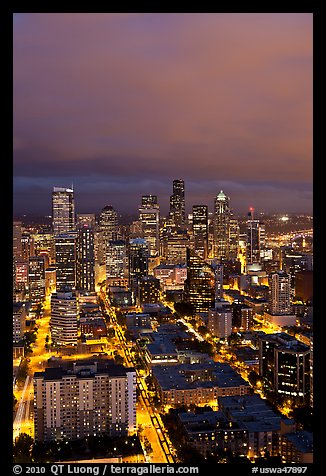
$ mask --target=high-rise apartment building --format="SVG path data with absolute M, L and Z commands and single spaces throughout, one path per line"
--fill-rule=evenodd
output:
M 34 411 L 35 441 L 40 442 L 46 442 L 65 439 L 70 440 L 75 440 L 93 436 L 99 436 L 107 434 L 113 437 L 126 436 L 136 431 L 136 375 L 133 368 L 126 368 L 103 359 L 99 361 L 78 361 L 67 367 L 46 368 L 44 372 L 35 372 L 34 377 Z
M 225 194 L 222 189 L 215 199 L 214 210 L 214 257 L 220 260 L 227 259 L 229 258 L 230 244 L 230 218 L 231 214 L 230 209 L 230 199 Z
M 56 276 L 57 289 L 59 289 L 63 286 L 69 286 L 73 289 L 77 288 L 76 287 L 76 236 L 65 234 L 55 236 L 55 244 L 56 266 L 57 271 Z
M 143 303 L 150 304 L 159 302 L 159 298 L 160 282 L 159 280 L 152 276 L 143 276 L 139 282 L 139 301 L 142 305 Z
M 213 268 L 200 257 L 188 248 L 187 251 L 187 278 L 185 281 L 185 292 L 187 301 L 192 304 L 197 312 L 203 312 L 207 311 L 214 306 L 215 298 L 215 276 Z
M 52 222 L 54 235 L 62 234 L 67 233 L 75 229 L 75 212 L 74 193 L 73 189 L 57 187 L 54 187 L 52 194 Z
M 94 235 L 93 228 L 89 225 L 84 224 L 78 227 L 78 232 L 76 248 L 76 289 L 86 291 L 95 292 L 95 270 L 94 247 Z
M 269 309 L 269 313 L 273 315 L 284 315 L 291 314 L 290 287 L 290 276 L 286 272 L 282 271 L 278 271 L 269 275 L 269 297 L 268 301 Z
M 142 236 L 146 241 L 148 245 L 149 249 L 150 256 L 157 256 L 159 253 L 159 229 L 160 215 L 159 206 L 157 202 L 157 196 L 153 195 L 142 196 L 142 203 L 139 209 L 139 220 L 141 224 L 141 228 Z
M 208 209 L 207 205 L 194 205 L 192 211 L 193 209 L 193 220 L 192 224 L 193 230 L 194 248 L 198 255 L 205 259 L 207 258 L 208 254 Z
M 74 292 L 68 287 L 63 287 L 51 295 L 51 312 L 50 327 L 52 342 L 55 346 L 77 346 L 77 323 L 78 311 L 76 293 Z
M 291 400 L 297 403 L 309 403 L 309 396 L 311 379 L 310 372 L 310 350 L 308 346 L 298 341 L 293 337 L 285 333 L 278 333 L 259 336 L 259 374 L 266 379 L 266 381 L 272 390 L 277 394 L 287 400 Z
M 185 190 L 184 181 L 178 179 L 173 181 L 173 192 L 170 198 L 170 217 L 171 221 L 174 226 L 179 227 L 185 224 Z
M 232 331 L 232 310 L 231 306 L 225 303 L 221 303 L 215 302 L 215 307 L 208 310 L 208 322 L 207 326 L 209 331 L 212 335 L 221 339 L 225 339 L 231 335 Z

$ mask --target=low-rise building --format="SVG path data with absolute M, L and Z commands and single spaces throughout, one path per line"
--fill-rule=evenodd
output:
M 248 452 L 247 455 L 249 458 L 262 455 L 267 452 L 272 456 L 277 456 L 280 452 L 281 417 L 275 413 L 259 395 L 247 395 L 240 397 L 231 396 L 223 397 L 218 399 L 219 407 L 231 421 L 238 423 L 239 427 L 247 431 L 248 438 L 247 443 Z
M 179 364 L 171 366 L 161 365 L 152 366 L 152 372 L 161 402 L 165 405 L 178 406 L 196 404 L 212 404 L 216 406 L 218 396 L 237 395 L 244 395 L 250 393 L 250 386 L 232 367 L 224 363 L 218 363 L 210 360 L 199 364 Z
M 313 433 L 301 430 L 282 435 L 281 442 L 281 453 L 282 461 L 286 463 L 299 464 L 313 463 Z

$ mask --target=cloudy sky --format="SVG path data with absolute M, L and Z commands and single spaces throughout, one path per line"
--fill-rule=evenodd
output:
M 120 213 L 136 213 L 143 194 L 157 194 L 163 213 L 167 213 L 173 178 L 185 179 L 187 211 L 195 204 L 206 204 L 213 210 L 214 196 L 222 189 L 230 198 L 234 213 L 245 213 L 250 205 L 264 212 L 312 212 L 312 14 L 191 13 L 151 14 L 30 13 L 14 15 L 13 61 L 14 67 L 14 212 L 51 214 L 52 186 L 75 187 L 77 212 L 97 212 L 104 206 L 111 203 Z

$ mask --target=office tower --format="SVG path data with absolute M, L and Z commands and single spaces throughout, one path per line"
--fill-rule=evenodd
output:
M 206 259 L 208 255 L 208 209 L 207 205 L 194 205 L 192 209 L 193 211 L 193 222 L 192 226 L 193 228 L 194 248 L 198 255 L 204 259 Z
M 21 259 L 22 257 L 22 241 L 21 243 L 22 235 L 22 222 L 20 221 L 13 221 L 13 256 L 17 259 Z
M 246 251 L 246 258 L 247 266 L 252 264 L 261 262 L 261 255 L 265 248 L 265 225 L 257 219 L 254 219 L 254 208 L 251 207 L 248 213 L 247 226 Z
M 181 230 L 183 229 L 166 226 L 161 229 L 161 262 L 165 262 L 167 264 L 186 264 L 186 251 L 189 246 L 190 248 L 190 237 L 187 230 Z
M 50 326 L 52 342 L 55 346 L 77 346 L 77 322 L 78 312 L 76 294 L 69 286 L 63 286 L 55 293 L 51 294 L 51 313 Z
M 16 343 L 21 342 L 24 336 L 24 332 L 26 329 L 26 323 L 25 325 L 27 315 L 26 308 L 26 303 L 22 302 L 14 302 L 13 305 L 13 343 Z
M 230 244 L 229 240 L 230 232 L 230 199 L 226 196 L 222 190 L 218 194 L 215 199 L 214 210 L 214 257 L 220 260 L 229 258 Z
M 159 302 L 160 281 L 152 276 L 144 276 L 140 278 L 139 285 L 139 300 L 140 304 L 151 304 Z
M 28 287 L 29 262 L 28 260 L 21 260 L 15 259 L 14 265 L 15 271 L 15 289 L 18 291 L 26 291 Z
M 55 237 L 56 268 L 57 270 L 56 277 L 57 289 L 59 289 L 63 286 L 69 286 L 73 289 L 77 288 L 76 287 L 76 237 L 71 235 L 66 234 L 62 234 Z
M 142 236 L 146 241 L 148 245 L 149 249 L 150 256 L 157 256 L 159 253 L 159 223 L 160 217 L 159 206 L 157 203 L 157 196 L 153 195 L 147 196 L 142 196 L 142 203 L 139 209 L 139 220 L 141 223 Z
M 227 305 L 223 302 L 216 302 L 214 309 L 208 309 L 208 322 L 207 326 L 209 331 L 212 335 L 221 339 L 226 339 L 231 335 L 232 331 L 232 310 L 231 305 Z
M 62 439 L 71 440 L 77 440 L 89 437 L 107 435 L 113 437 L 126 436 L 136 431 L 136 375 L 133 368 L 126 368 L 103 359 L 97 362 L 89 360 L 75 362 L 55 368 L 46 368 L 44 372 L 38 372 L 34 374 L 34 409 L 35 441 L 40 442 L 48 442 Z
M 193 304 L 196 311 L 199 312 L 203 312 L 207 311 L 214 306 L 215 296 L 215 276 L 213 268 L 191 250 L 188 247 L 187 252 L 187 278 L 185 281 L 185 291 L 187 302 Z
M 148 245 L 146 241 L 142 238 L 130 239 L 129 244 L 128 256 L 129 260 L 129 285 L 133 295 L 134 301 L 138 297 L 139 283 L 140 278 L 148 275 L 148 262 L 149 254 Z
M 32 240 L 33 240 L 35 256 L 44 256 L 46 261 L 48 261 L 48 265 L 54 264 L 55 260 L 55 244 L 54 235 L 51 233 L 37 233 L 31 235 Z
M 106 278 L 126 278 L 128 274 L 127 246 L 125 240 L 115 240 L 113 241 L 109 241 L 107 249 L 106 260 Z
M 174 226 L 179 227 L 185 224 L 185 189 L 183 180 L 173 180 L 173 192 L 170 198 L 170 217 L 171 221 Z
M 88 213 L 90 214 L 77 214 L 77 226 L 84 225 L 88 225 L 95 229 L 96 225 L 96 218 L 95 214 L 94 214 Z
M 215 289 L 215 303 L 222 299 L 223 297 L 223 265 L 215 261 L 215 262 L 212 263 L 212 267 L 214 271 Z
M 237 260 L 240 248 L 239 246 L 240 228 L 238 222 L 238 220 L 231 216 L 230 215 L 229 226 L 229 259 L 232 260 Z
M 283 271 L 278 271 L 270 274 L 268 279 L 269 283 L 269 297 L 268 301 L 269 309 L 269 313 L 273 315 L 285 315 L 291 313 L 290 292 L 290 276 Z
M 67 233 L 75 229 L 75 213 L 74 192 L 72 188 L 71 189 L 58 187 L 54 187 L 52 194 L 52 222 L 54 235 L 58 235 L 60 234 Z
M 153 208 L 158 207 L 158 203 L 157 196 L 155 195 L 143 195 L 142 198 L 141 207 L 148 208 Z
M 106 260 L 106 254 L 108 242 L 113 240 L 117 240 L 118 232 L 118 218 L 117 213 L 113 207 L 107 204 L 101 211 L 99 216 L 98 225 L 98 240 L 97 260 L 100 265 L 105 264 Z
M 27 232 L 23 232 L 21 237 L 22 255 L 23 260 L 27 260 L 28 261 L 31 256 L 35 256 L 34 247 L 34 241 L 32 236 Z
M 84 291 L 89 291 L 91 292 L 95 291 L 95 270 L 94 247 L 94 233 L 92 227 L 86 224 L 84 224 L 78 227 L 78 232 L 76 248 L 76 289 Z
M 309 402 L 310 382 L 310 352 L 309 347 L 288 334 L 282 333 L 259 336 L 259 373 L 265 380 L 271 389 L 278 395 L 284 397 L 284 399 L 293 401 L 300 404 Z
M 42 303 L 45 297 L 45 271 L 44 258 L 39 256 L 33 256 L 35 257 L 30 257 L 29 262 L 28 280 L 29 294 L 29 299 L 33 305 Z

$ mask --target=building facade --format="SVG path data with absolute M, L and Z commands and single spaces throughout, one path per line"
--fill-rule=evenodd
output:
M 113 437 L 126 436 L 135 432 L 136 428 L 136 377 L 134 369 L 103 362 L 87 361 L 74 362 L 72 368 L 48 368 L 43 372 L 34 373 L 34 409 L 35 441 L 40 442 L 47 442 L 65 439 L 72 440 L 81 439 L 91 436 L 99 436 L 107 434 Z
M 68 233 L 75 229 L 75 212 L 74 193 L 73 189 L 57 187 L 54 187 L 52 194 L 52 223 L 54 235 L 60 235 L 58 234 Z

